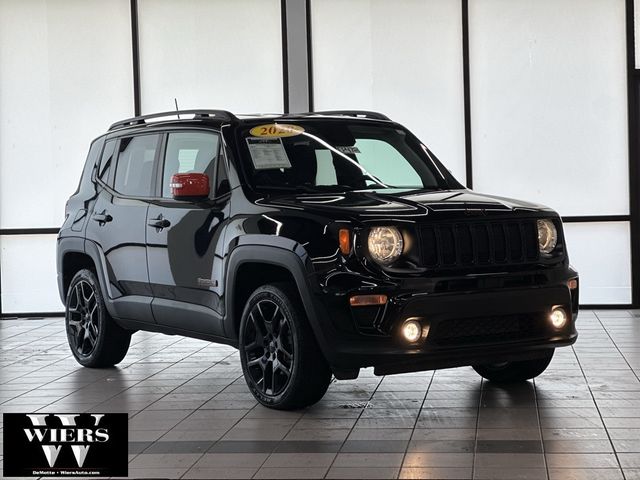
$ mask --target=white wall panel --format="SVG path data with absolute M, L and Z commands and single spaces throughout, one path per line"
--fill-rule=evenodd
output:
M 62 225 L 65 201 L 76 188 L 91 140 L 105 131 L 111 122 L 131 115 L 133 107 L 132 89 L 131 36 L 129 0 L 1 0 L 0 9 L 0 228 L 55 227 Z
M 280 4 L 279 0 L 208 0 L 140 0 L 139 8 L 142 113 L 174 110 L 174 98 L 178 98 L 179 108 L 210 108 L 227 109 L 236 113 L 249 112 L 283 112 L 283 79 Z
M 56 278 L 56 235 L 22 235 L 18 236 L 0 236 L 1 288 L 2 313 L 53 312 L 58 312 L 64 310 L 59 298 Z
M 603 222 L 601 223 L 565 223 L 564 227 L 571 263 L 578 271 L 580 275 L 580 304 L 631 304 L 631 280 L 630 231 L 628 222 Z
M 628 214 L 628 177 L 625 12 L 625 0 L 475 0 L 469 2 L 471 95 L 473 146 L 474 187 L 478 190 L 537 201 L 555 208 L 566 215 Z
M 391 2 L 383 0 L 312 0 L 311 5 L 314 109 L 362 109 L 377 110 L 404 124 L 426 143 L 461 182 L 465 183 L 464 122 L 461 11 L 460 2 L 451 0 L 402 0 Z

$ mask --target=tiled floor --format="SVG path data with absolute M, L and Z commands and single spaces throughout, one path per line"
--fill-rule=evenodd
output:
M 276 412 L 257 406 L 244 384 L 237 353 L 231 348 L 195 340 L 145 333 L 136 333 L 128 356 L 118 369 L 94 370 L 78 367 L 67 349 L 62 319 L 0 320 L 0 412 L 129 412 L 130 477 L 201 478 L 323 478 L 555 479 L 640 479 L 640 311 L 582 311 L 579 320 L 580 338 L 574 348 L 559 349 L 549 369 L 533 382 L 503 389 L 482 381 L 471 368 L 382 377 L 375 377 L 370 370 L 362 371 L 359 380 L 333 383 L 324 399 L 314 407 L 298 412 Z

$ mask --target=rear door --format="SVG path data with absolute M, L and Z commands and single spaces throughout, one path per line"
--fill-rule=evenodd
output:
M 159 197 L 150 205 L 147 215 L 147 252 L 150 284 L 154 297 L 152 308 L 157 323 L 168 327 L 211 335 L 223 336 L 222 320 L 223 310 L 221 301 L 223 230 L 224 219 L 228 217 L 228 191 L 224 195 L 215 186 L 222 181 L 224 164 L 221 158 L 221 143 L 219 133 L 207 130 L 172 131 L 166 134 L 157 176 Z M 206 173 L 210 178 L 211 191 L 208 199 L 196 201 L 174 200 L 171 195 L 170 184 L 171 176 L 176 173 L 197 173 Z
M 151 308 L 152 295 L 149 280 L 146 253 L 146 226 L 147 212 L 155 183 L 155 164 L 161 136 L 155 133 L 107 140 L 95 178 L 102 187 L 93 207 L 87 230 L 87 238 L 96 243 L 108 280 L 107 288 L 118 317 L 145 322 L 154 323 Z

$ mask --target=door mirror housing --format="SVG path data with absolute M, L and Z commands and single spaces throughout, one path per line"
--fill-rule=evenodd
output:
M 203 173 L 184 173 L 172 175 L 170 185 L 171 192 L 174 199 L 196 199 L 207 198 L 209 195 L 210 189 L 209 176 Z

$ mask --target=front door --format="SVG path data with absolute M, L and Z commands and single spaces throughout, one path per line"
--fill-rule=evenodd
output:
M 147 253 L 150 283 L 154 298 L 152 305 L 153 314 L 158 324 L 181 330 L 223 337 L 221 296 L 222 280 L 221 268 L 223 222 L 228 214 L 227 200 L 216 198 L 215 184 L 216 170 L 220 149 L 220 139 L 217 133 L 203 130 L 170 132 L 166 136 L 163 163 L 158 173 L 161 198 L 152 202 L 147 213 Z M 204 173 L 209 176 L 211 188 L 210 199 L 202 201 L 173 200 L 169 183 L 173 173 Z

